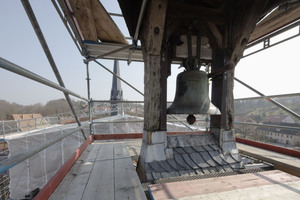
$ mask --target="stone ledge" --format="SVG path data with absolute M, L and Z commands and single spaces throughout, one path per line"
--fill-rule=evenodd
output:
M 205 134 L 201 135 L 171 135 L 167 136 L 167 147 L 170 148 L 180 147 L 197 146 L 201 146 L 211 144 L 216 144 L 216 142 L 212 134 Z

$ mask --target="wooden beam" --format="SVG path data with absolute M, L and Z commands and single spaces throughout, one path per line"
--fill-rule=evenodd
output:
M 142 138 L 143 134 L 144 133 L 122 133 L 118 134 L 99 134 L 94 135 L 94 140 L 116 140 L 133 139 L 138 139 Z M 167 132 L 167 135 L 200 135 L 205 134 L 208 132 L 202 131 L 193 131 L 191 132 Z
M 165 22 L 167 6 L 168 1 L 166 0 L 153 0 L 151 1 L 150 1 L 148 6 L 146 10 L 147 10 L 145 18 L 143 21 L 142 32 L 140 37 L 143 44 L 143 48 L 146 54 L 148 54 L 160 56 L 160 54 L 162 43 L 165 26 Z
M 258 24 L 251 35 L 249 41 L 251 42 L 256 40 L 288 24 L 292 22 L 300 19 L 300 7 L 295 7 L 297 8 L 292 8 L 288 10 L 276 10 Z
M 141 40 L 144 60 L 145 65 L 144 76 L 144 93 L 145 95 L 144 100 L 145 104 L 144 121 L 144 130 L 152 131 L 156 131 L 160 130 L 164 126 L 161 126 L 161 114 L 162 102 L 163 96 L 161 88 L 161 51 L 163 40 L 165 25 L 165 20 L 168 0 L 154 0 L 150 1 L 146 10 L 147 10 L 145 17 L 142 23 L 143 24 L 140 36 Z
M 79 25 L 79 27 L 84 38 L 82 39 L 85 40 L 94 41 L 98 41 L 98 38 L 94 21 L 93 13 L 92 10 L 90 0 L 71 0 L 69 1 L 73 11 L 73 13 Z
M 155 131 L 156 131 L 160 130 L 161 124 L 160 125 L 161 105 L 161 100 L 162 96 L 161 89 L 161 81 L 160 83 L 161 77 L 160 63 L 161 59 L 160 56 L 142 53 L 144 54 L 145 71 L 144 69 L 144 95 L 145 93 L 144 102 L 144 130 Z
M 255 141 L 251 140 L 250 140 L 243 138 L 236 137 L 236 141 L 240 143 L 246 144 L 255 147 L 257 147 L 271 151 L 283 154 L 295 157 L 300 158 L 300 152 L 296 150 L 286 148 L 269 144 Z
M 223 39 L 222 35 L 219 30 L 217 26 L 216 25 L 212 23 L 208 23 L 208 26 L 212 33 L 214 37 L 218 47 L 219 48 L 221 49 L 222 47 L 222 39 Z
M 115 23 L 107 12 L 103 6 L 99 1 L 100 0 L 90 0 L 95 23 L 95 25 L 97 33 L 97 37 L 103 42 L 107 42 L 124 44 L 128 44 L 128 43 L 124 36 Z
M 235 66 L 238 62 L 242 56 L 247 44 L 249 40 L 250 35 L 255 28 L 256 24 L 260 18 L 266 7 L 269 0 L 255 0 L 253 1 L 236 1 L 231 7 L 229 15 L 230 23 L 228 27 L 228 31 L 229 39 L 227 48 L 230 49 L 230 63 Z
M 226 17 L 224 12 L 220 9 L 213 9 L 207 8 L 203 6 L 192 4 L 173 2 L 175 1 L 170 1 L 168 7 L 168 17 L 174 18 L 176 19 L 180 19 L 189 20 L 187 19 L 193 20 L 197 20 L 203 22 L 209 22 L 217 24 L 222 24 L 226 23 Z
M 212 74 L 217 74 L 220 70 L 224 71 L 221 75 L 214 78 L 212 85 L 212 103 L 218 107 L 223 115 L 219 116 L 212 116 L 211 127 L 220 128 L 220 129 L 229 130 L 233 129 L 234 114 L 233 97 L 234 73 L 234 68 L 242 56 L 251 33 L 254 29 L 256 24 L 266 7 L 268 1 L 257 0 L 253 1 L 236 1 L 229 5 L 228 10 L 229 10 L 228 14 L 229 22 L 224 30 L 218 37 L 223 37 L 224 48 L 218 48 L 220 42 L 216 42 L 218 46 L 213 48 Z M 210 25 L 210 29 L 214 29 L 214 25 Z
M 143 0 L 118 0 L 118 2 L 125 20 L 129 33 L 131 37 L 134 37 L 139 16 Z
M 160 72 L 161 76 L 160 80 L 161 92 L 160 90 L 161 96 L 161 98 L 160 103 L 161 101 L 161 105 L 160 112 L 161 110 L 160 117 L 160 130 L 164 130 L 167 131 L 167 84 L 168 72 L 171 67 L 171 61 L 169 60 L 170 58 L 168 54 L 168 45 L 164 44 L 162 47 L 161 54 L 161 59 L 160 64 L 161 62 Z

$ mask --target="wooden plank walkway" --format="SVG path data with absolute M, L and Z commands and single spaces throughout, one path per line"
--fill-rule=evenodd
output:
M 55 191 L 51 196 L 50 199 L 55 200 L 82 200 L 99 199 L 103 200 L 134 199 L 146 199 L 146 197 L 136 172 L 131 158 L 125 143 L 100 143 L 94 142 L 86 149 L 78 160 Z
M 245 174 L 229 176 L 195 180 L 152 185 L 149 186 L 151 198 L 157 200 L 167 199 L 186 200 L 229 200 L 255 200 L 260 199 L 277 200 L 286 199 L 293 200 L 300 199 L 300 178 L 278 170 L 273 170 L 271 171 L 260 172 L 252 174 Z
M 237 143 L 237 149 L 238 147 L 240 153 L 247 155 L 263 161 L 268 162 L 273 164 L 275 169 L 278 169 L 294 175 L 300 177 L 300 159 L 298 158 L 279 153 L 272 151 L 267 150 L 240 143 Z

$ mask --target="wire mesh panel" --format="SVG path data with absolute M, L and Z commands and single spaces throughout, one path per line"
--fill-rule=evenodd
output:
M 9 149 L 9 158 L 22 154 L 38 147 L 45 143 L 61 136 L 67 133 L 71 134 L 58 142 L 37 153 L 9 169 L 9 175 L 10 179 L 9 186 L 10 198 L 15 199 L 24 199 L 26 195 L 29 196 L 36 191 L 44 187 L 44 186 L 56 173 L 61 167 L 74 153 L 77 148 L 85 141 L 79 128 L 77 129 L 77 125 L 74 124 L 70 125 L 65 125 L 54 128 L 43 129 L 42 131 L 32 132 L 28 132 L 27 134 L 10 136 L 6 138 Z M 84 129 L 85 136 L 89 135 L 88 129 Z M 77 130 L 75 133 L 74 130 Z

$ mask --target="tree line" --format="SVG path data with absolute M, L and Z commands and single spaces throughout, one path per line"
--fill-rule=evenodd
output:
M 67 102 L 65 99 L 56 99 L 48 102 L 44 105 L 40 103 L 35 104 L 31 105 L 22 105 L 14 103 L 10 103 L 4 100 L 0 100 L 0 120 L 6 120 L 13 114 L 26 114 L 37 113 L 47 116 L 71 111 Z M 258 99 L 254 100 L 239 100 L 234 102 L 235 111 L 235 115 L 238 116 L 244 115 L 251 116 L 255 116 L 255 121 L 259 121 L 266 116 L 273 115 L 283 114 L 287 114 L 286 112 L 269 102 L 264 99 Z M 293 97 L 277 98 L 275 100 L 291 109 L 297 113 L 300 113 L 300 98 L 297 96 Z M 87 109 L 87 103 L 85 102 L 72 100 L 73 105 L 76 110 L 82 110 Z M 124 107 L 130 107 L 130 104 L 123 104 Z M 261 118 L 257 120 L 256 118 Z
M 238 116 L 246 116 L 246 115 L 252 118 L 258 123 L 262 121 L 266 116 L 275 115 L 279 115 L 283 114 L 285 115 L 289 115 L 287 112 L 275 105 L 268 101 L 264 99 L 252 99 L 247 100 L 239 100 L 234 102 L 235 115 Z M 292 97 L 288 97 L 274 98 L 276 101 L 297 113 L 300 114 L 300 98 L 299 96 L 296 96 Z M 295 119 L 294 116 L 295 121 L 299 123 L 299 119 Z
M 55 99 L 57 100 L 52 100 L 48 102 L 44 105 L 40 103 L 35 104 L 31 105 L 22 105 L 15 103 L 11 103 L 4 100 L 0 100 L 0 120 L 5 120 L 9 119 L 12 114 L 31 114 L 36 113 L 44 115 L 42 116 L 47 116 L 56 114 L 69 112 L 71 111 L 69 105 L 65 99 Z M 85 102 L 72 100 L 72 103 L 76 111 L 77 110 L 82 110 L 86 108 L 87 107 Z

